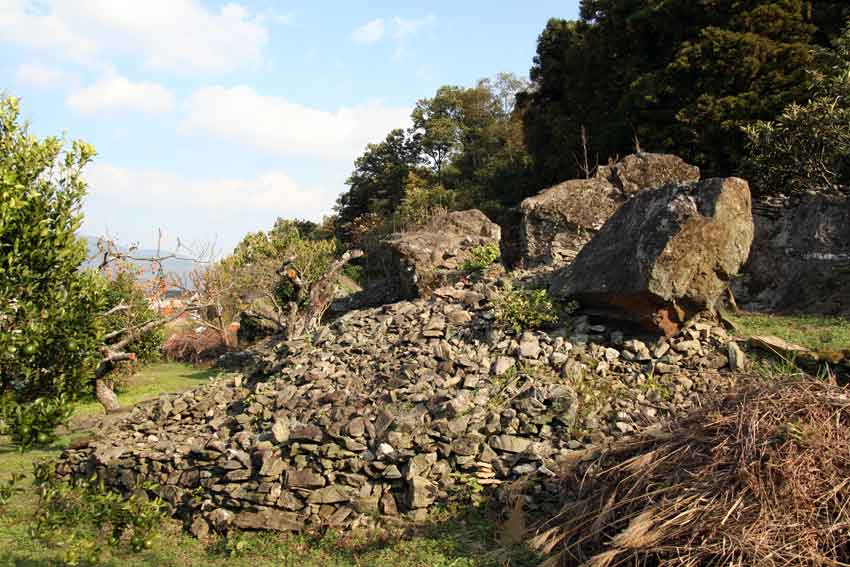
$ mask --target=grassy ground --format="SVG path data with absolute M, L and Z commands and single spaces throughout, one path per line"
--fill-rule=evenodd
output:
M 850 349 L 850 319 L 809 315 L 779 315 L 748 313 L 725 314 L 725 316 L 737 325 L 739 334 L 745 337 L 756 335 L 772 335 L 816 351 L 834 351 Z
M 336 534 L 285 536 L 274 534 L 238 533 L 229 539 L 203 543 L 184 533 L 178 523 L 169 520 L 155 538 L 151 549 L 138 553 L 104 547 L 102 565 L 119 567 L 214 566 L 241 567 L 496 567 L 537 565 L 538 559 L 521 546 L 508 549 L 498 545 L 497 528 L 484 512 L 471 508 L 437 513 L 431 523 L 394 535 L 343 535 Z M 61 565 L 65 550 L 56 542 L 43 542 L 30 537 L 29 522 L 37 503 L 28 478 L 20 484 L 24 491 L 13 496 L 5 507 L 0 507 L 0 567 L 43 567 Z M 122 406 L 129 406 L 165 392 L 180 392 L 206 382 L 213 373 L 177 364 L 155 364 L 129 379 L 127 389 L 119 395 Z M 13 473 L 29 473 L 36 459 L 56 456 L 73 438 L 89 434 L 101 424 L 102 410 L 96 402 L 80 404 L 67 431 L 51 448 L 21 454 L 0 437 L 0 484 Z

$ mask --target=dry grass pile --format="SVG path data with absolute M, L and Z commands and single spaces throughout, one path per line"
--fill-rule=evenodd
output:
M 850 566 L 850 393 L 836 385 L 808 379 L 787 380 L 773 385 L 750 386 L 700 410 L 664 432 L 647 433 L 640 439 L 619 444 L 591 458 L 567 465 L 561 486 L 565 504 L 556 516 L 537 526 L 531 543 L 550 557 L 545 565 L 599 567 L 630 566 Z

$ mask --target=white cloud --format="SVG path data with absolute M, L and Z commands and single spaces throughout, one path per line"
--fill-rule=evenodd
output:
M 393 30 L 392 34 L 394 39 L 399 40 L 404 40 L 417 34 L 423 29 L 436 23 L 436 18 L 435 14 L 431 13 L 424 17 L 417 19 L 407 19 L 396 17 L 393 20 Z
M 125 78 L 115 74 L 111 74 L 94 84 L 73 93 L 67 98 L 68 105 L 77 112 L 86 113 L 92 113 L 105 110 L 121 110 L 154 113 L 171 111 L 175 106 L 175 99 L 173 94 L 160 84 L 142 82 L 134 83 Z
M 264 63 L 268 32 L 263 24 L 270 19 L 268 14 L 252 14 L 239 4 L 229 3 L 214 11 L 197 0 L 48 0 L 0 0 L 0 40 L 16 44 L 88 65 L 97 65 L 100 55 L 123 51 L 139 56 L 148 67 L 179 72 L 228 72 L 244 65 L 256 66 Z
M 0 41 L 22 45 L 38 50 L 56 53 L 79 62 L 90 59 L 98 49 L 96 42 L 75 30 L 68 20 L 50 8 L 45 9 L 39 4 L 26 0 L 0 0 Z
M 182 131 L 202 131 L 273 153 L 285 155 L 296 154 L 325 158 L 349 160 L 357 156 L 368 143 L 382 140 L 390 130 L 408 126 L 410 109 L 389 107 L 378 101 L 350 107 L 343 107 L 331 112 L 305 106 L 277 97 L 261 95 L 248 86 L 227 87 L 203 87 L 191 95 L 185 104 L 187 116 L 181 126 Z
M 184 209 L 192 214 L 204 214 L 203 211 L 223 211 L 229 213 L 254 210 L 267 212 L 271 211 L 285 217 L 318 219 L 330 210 L 335 196 L 317 189 L 309 190 L 301 187 L 285 173 L 280 171 L 270 171 L 251 179 L 213 178 L 209 179 L 189 178 L 157 170 L 135 170 L 97 162 L 85 171 L 92 197 L 118 199 L 123 207 L 139 206 L 147 209 Z
M 32 87 L 45 88 L 53 87 L 64 81 L 66 77 L 65 73 L 57 69 L 38 63 L 24 63 L 18 68 L 17 75 L 18 82 Z
M 378 18 L 367 23 L 355 29 L 352 33 L 352 38 L 355 42 L 363 44 L 372 44 L 377 42 L 384 36 L 385 30 L 384 20 L 382 18 Z

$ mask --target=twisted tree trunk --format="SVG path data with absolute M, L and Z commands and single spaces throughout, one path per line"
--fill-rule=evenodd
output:
M 353 259 L 361 257 L 364 253 L 360 250 L 352 250 L 346 252 L 338 259 L 333 262 L 323 276 L 310 286 L 308 304 L 302 308 L 295 302 L 290 302 L 287 330 L 287 338 L 297 338 L 316 329 L 320 326 L 323 317 L 334 298 L 337 282 L 341 271 L 346 264 Z M 298 288 L 300 296 L 301 288 Z

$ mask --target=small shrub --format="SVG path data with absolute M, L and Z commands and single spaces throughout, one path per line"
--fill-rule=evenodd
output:
M 0 510 L 7 505 L 14 494 L 23 492 L 23 488 L 19 484 L 24 477 L 22 474 L 14 473 L 7 480 L 0 482 Z
M 559 322 L 561 318 L 570 314 L 576 310 L 578 306 L 574 301 L 564 305 L 560 305 L 553 300 L 545 289 L 516 289 L 509 282 L 500 292 L 495 299 L 496 316 L 498 320 L 518 333 L 528 329 L 539 329 L 553 326 Z
M 475 247 L 470 251 L 472 258 L 464 262 L 462 269 L 467 272 L 475 272 L 484 270 L 496 262 L 500 256 L 500 248 L 495 244 L 488 244 Z
M 70 565 L 100 564 L 100 555 L 105 545 L 118 549 L 126 548 L 135 553 L 152 547 L 154 538 L 165 517 L 165 504 L 160 498 L 149 499 L 146 494 L 133 493 L 129 497 L 107 490 L 104 485 L 93 478 L 89 481 L 67 481 L 57 478 L 54 472 L 55 464 L 49 460 L 37 462 L 34 466 L 35 484 L 38 496 L 38 504 L 30 525 L 30 531 L 33 537 L 50 545 L 62 546 L 65 551 L 65 564 Z
M 342 272 L 345 276 L 349 278 L 355 282 L 359 285 L 363 286 L 365 282 L 364 266 L 349 263 L 343 268 Z
M 107 333 L 138 326 L 146 322 L 157 319 L 159 315 L 151 306 L 148 296 L 150 292 L 146 290 L 143 283 L 137 278 L 137 274 L 127 267 L 123 267 L 118 271 L 104 275 L 104 285 L 105 307 L 107 311 L 121 305 L 128 306 L 127 310 L 119 310 L 107 316 L 104 322 Z M 135 359 L 119 363 L 114 372 L 124 376 L 132 375 L 142 366 L 159 360 L 164 338 L 162 328 L 155 328 L 143 334 L 125 349 L 135 355 Z
M 454 193 L 446 189 L 440 184 L 433 183 L 414 173 L 409 173 L 404 186 L 404 196 L 393 216 L 395 228 L 408 228 L 423 225 L 430 219 L 451 209 L 455 200 Z
M 56 440 L 55 429 L 68 421 L 73 411 L 71 403 L 63 393 L 54 398 L 38 398 L 25 405 L 16 403 L 8 396 L 0 399 L 0 433 L 9 435 L 13 443 L 21 450 L 27 450 L 31 448 L 49 445 Z

